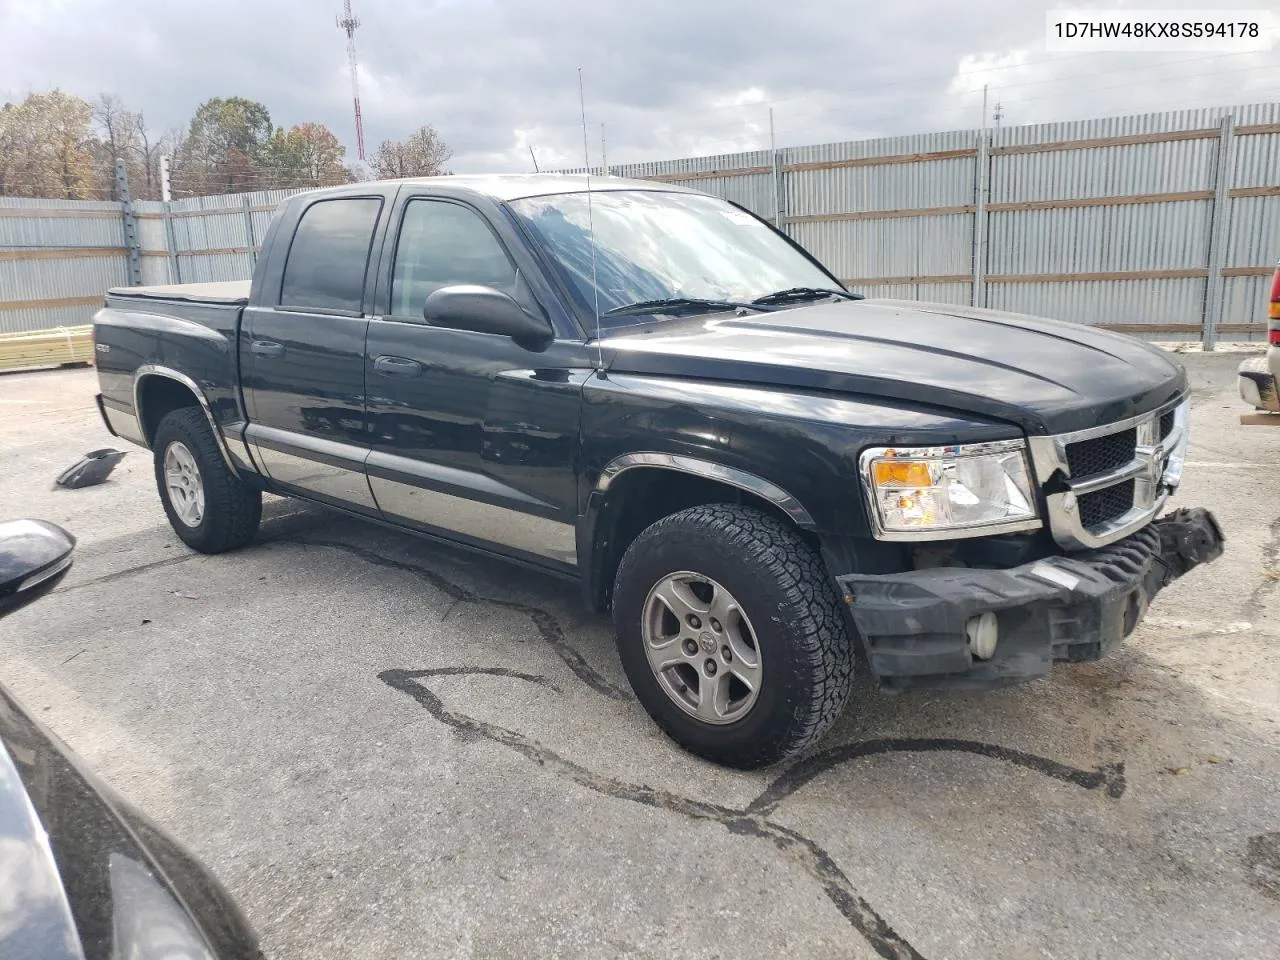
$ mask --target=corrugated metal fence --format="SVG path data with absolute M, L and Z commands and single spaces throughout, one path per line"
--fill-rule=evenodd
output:
M 947 132 L 610 167 L 615 175 L 675 182 L 725 197 L 773 219 L 849 284 L 867 295 L 973 304 L 1097 324 L 1160 339 L 1246 339 L 1265 334 L 1266 283 L 1280 254 L 1280 102 L 1033 126 Z M 0 199 L 0 332 L 87 321 L 106 286 L 127 283 L 121 204 Z M 145 283 L 247 278 L 274 207 L 289 191 L 134 204 Z

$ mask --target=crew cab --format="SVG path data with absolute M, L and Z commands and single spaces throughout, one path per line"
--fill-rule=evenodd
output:
M 640 703 L 674 740 L 705 758 L 743 768 L 775 762 L 815 742 L 846 706 L 856 660 L 885 688 L 995 686 L 1047 674 L 1054 661 L 1096 659 L 1131 632 L 1163 585 L 1222 551 L 1222 531 L 1204 509 L 1160 515 L 1181 476 L 1189 429 L 1187 376 L 1172 356 L 1135 340 L 1083 326 L 960 306 L 863 299 L 791 239 L 740 206 L 684 188 L 622 179 L 537 175 L 453 177 L 353 184 L 288 198 L 270 226 L 251 282 L 112 289 L 95 321 L 101 412 L 109 431 L 152 450 L 160 499 L 176 534 L 194 549 L 216 554 L 253 542 L 263 491 L 297 497 L 575 579 L 591 609 L 612 612 L 620 659 Z

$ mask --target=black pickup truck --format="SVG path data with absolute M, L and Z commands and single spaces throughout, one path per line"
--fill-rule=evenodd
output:
M 264 491 L 300 497 L 576 579 L 592 609 L 612 612 L 621 662 L 641 703 L 669 735 L 696 754 L 740 768 L 768 764 L 804 748 L 828 729 L 847 701 L 856 660 L 885 688 L 994 686 L 1046 674 L 1055 660 L 1094 660 L 1132 631 L 1164 584 L 1222 551 L 1222 533 L 1206 510 L 1179 510 L 1157 519 L 1180 478 L 1188 437 L 1188 386 L 1183 368 L 1161 350 L 1097 329 L 962 306 L 863 299 L 768 222 L 727 201 L 654 182 L 534 174 L 365 183 L 307 193 L 285 201 L 270 227 L 251 282 L 112 289 L 94 321 L 102 416 L 110 432 L 153 450 L 158 493 L 176 534 L 194 549 L 215 554 L 253 541 Z

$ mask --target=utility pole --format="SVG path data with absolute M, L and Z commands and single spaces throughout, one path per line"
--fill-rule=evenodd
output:
M 360 20 L 354 16 L 350 0 L 344 0 L 344 12 L 336 18 L 337 26 L 345 32 L 348 38 L 347 51 L 352 84 L 355 126 L 358 158 L 362 161 L 366 159 L 358 79 L 358 64 L 355 41 L 355 31 L 360 25 Z
M 601 122 L 601 149 L 603 176 L 610 176 L 609 168 L 607 162 L 605 131 L 605 123 Z
M 995 126 L 998 130 L 1000 126 L 1004 113 L 1001 102 L 997 100 L 993 112 L 993 118 Z

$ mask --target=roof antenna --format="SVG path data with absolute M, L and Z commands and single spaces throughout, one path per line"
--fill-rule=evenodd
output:
M 528 144 L 528 148 L 530 153 L 534 168 L 535 173 L 540 173 L 535 154 L 533 149 L 532 144 Z
M 588 211 L 588 219 L 591 248 L 592 284 L 594 296 L 595 332 L 597 351 L 597 374 L 600 379 L 607 379 L 603 362 L 602 347 L 601 318 L 599 302 L 599 291 L 597 281 L 597 257 L 594 230 L 590 164 L 589 157 L 588 138 L 582 68 L 578 67 L 578 74 L 584 150 L 584 163 L 586 179 Z

